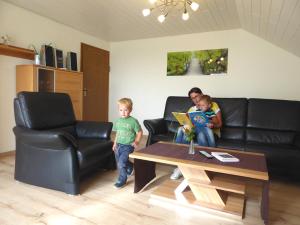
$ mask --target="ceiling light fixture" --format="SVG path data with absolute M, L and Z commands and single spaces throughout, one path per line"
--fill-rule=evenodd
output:
M 186 21 L 187 20 L 189 19 L 189 14 L 187 8 L 187 6 L 191 6 L 190 7 L 193 11 L 197 11 L 199 7 L 199 4 L 190 0 L 149 0 L 150 4 L 152 4 L 151 8 L 144 9 L 142 12 L 145 17 L 150 15 L 152 11 L 157 9 L 160 11 L 160 15 L 157 18 L 160 23 L 164 22 L 167 16 L 172 10 L 176 8 L 181 11 L 182 11 L 182 19 Z

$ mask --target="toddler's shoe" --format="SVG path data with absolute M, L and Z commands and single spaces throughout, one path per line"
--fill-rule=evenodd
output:
M 125 186 L 126 184 L 126 182 L 123 182 L 117 181 L 114 185 L 115 188 L 118 189 L 119 189 Z
M 134 169 L 132 168 L 127 168 L 126 173 L 127 171 L 127 176 L 132 176 L 134 171 Z

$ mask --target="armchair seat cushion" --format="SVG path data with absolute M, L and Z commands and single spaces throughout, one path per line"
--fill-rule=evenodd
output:
M 80 169 L 84 169 L 94 165 L 100 161 L 101 161 L 107 158 L 113 154 L 112 148 L 113 144 L 113 142 L 105 140 L 97 139 L 78 139 L 78 148 L 77 153 L 79 164 Z

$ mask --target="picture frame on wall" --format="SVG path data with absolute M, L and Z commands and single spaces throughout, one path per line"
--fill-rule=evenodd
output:
M 214 49 L 193 51 L 175 52 L 168 52 L 167 57 L 167 76 L 179 76 L 200 75 L 211 75 L 215 74 L 222 75 L 226 75 L 228 66 L 228 48 L 222 49 Z

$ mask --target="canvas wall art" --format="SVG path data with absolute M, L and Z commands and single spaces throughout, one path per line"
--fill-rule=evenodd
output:
M 189 51 L 183 52 L 169 52 L 167 56 L 168 60 L 167 65 L 167 76 L 178 76 L 201 75 L 213 75 L 211 74 L 225 75 L 227 74 L 228 62 L 228 49 L 212 49 L 208 50 Z

